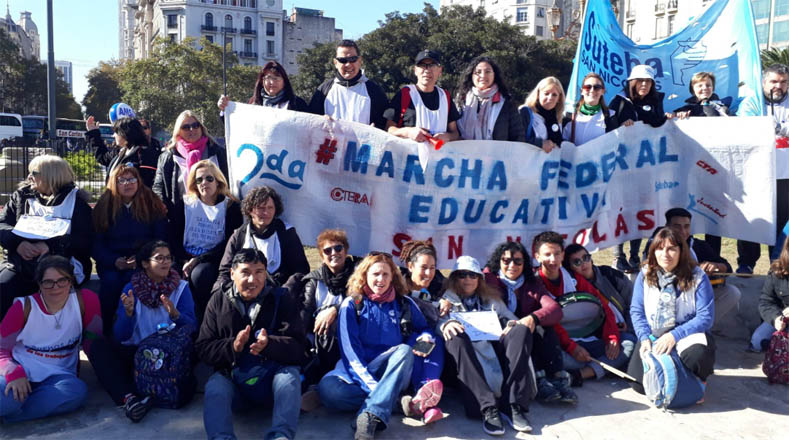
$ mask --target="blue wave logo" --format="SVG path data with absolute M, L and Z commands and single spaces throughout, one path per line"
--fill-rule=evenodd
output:
M 249 150 L 255 153 L 256 159 L 255 165 L 251 171 L 241 180 L 239 186 L 242 187 L 255 178 L 272 180 L 285 187 L 290 189 L 297 190 L 303 186 L 304 177 L 305 162 L 300 160 L 295 160 L 288 162 L 287 157 L 289 153 L 286 149 L 281 150 L 278 154 L 269 154 L 267 158 L 258 146 L 251 144 L 243 144 L 237 151 L 236 156 L 240 157 L 245 151 Z

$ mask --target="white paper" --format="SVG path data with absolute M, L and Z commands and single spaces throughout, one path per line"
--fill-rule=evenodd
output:
M 466 333 L 472 341 L 493 340 L 498 340 L 503 332 L 497 315 L 495 311 L 480 311 L 478 312 L 451 312 L 450 317 L 459 321 L 463 324 Z

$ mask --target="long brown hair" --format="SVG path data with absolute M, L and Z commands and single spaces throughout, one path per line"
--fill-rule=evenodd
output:
M 783 247 L 778 259 L 772 262 L 770 269 L 773 275 L 779 278 L 789 278 L 789 237 L 787 237 L 783 244 Z
M 155 194 L 143 182 L 137 169 L 132 166 L 128 166 L 124 164 L 115 168 L 110 175 L 105 192 L 100 197 L 93 211 L 94 226 L 97 232 L 106 232 L 114 223 L 120 213 L 123 202 L 118 192 L 118 186 L 117 179 L 124 174 L 128 174 L 137 179 L 138 188 L 132 199 L 131 209 L 133 218 L 139 222 L 148 224 L 165 217 L 166 211 L 163 203 L 159 197 Z
M 502 300 L 499 292 L 493 289 L 489 288 L 483 276 L 477 273 L 478 285 L 474 292 L 476 294 L 482 299 L 487 301 L 496 300 Z M 461 298 L 463 297 L 460 288 L 458 275 L 461 270 L 455 270 L 446 279 L 442 288 L 442 293 L 450 290 L 455 293 Z
M 679 234 L 669 227 L 664 227 L 657 232 L 649 248 L 647 261 L 645 277 L 647 284 L 654 287 L 658 287 L 658 272 L 661 268 L 658 263 L 655 253 L 658 249 L 671 245 L 680 247 L 680 257 L 677 265 L 671 272 L 676 276 L 679 288 L 683 291 L 690 290 L 693 286 L 693 272 L 697 264 L 691 257 L 688 243 L 679 236 Z
M 605 86 L 605 82 L 602 77 L 598 74 L 594 72 L 589 72 L 583 79 L 581 84 L 583 85 L 588 78 L 594 78 L 599 80 L 603 86 L 603 93 L 600 98 L 599 103 L 601 106 L 601 110 L 603 113 L 604 118 L 607 118 L 609 110 L 605 102 L 604 96 Z M 571 132 L 570 142 L 575 143 L 576 118 L 584 102 L 583 95 L 579 100 L 575 110 L 572 115 Z
M 359 302 L 364 295 L 364 288 L 367 284 L 367 273 L 371 266 L 377 263 L 383 263 L 387 265 L 392 273 L 392 279 L 391 283 L 394 288 L 397 295 L 407 295 L 409 292 L 404 279 L 398 268 L 393 261 L 392 257 L 386 254 L 377 254 L 373 255 L 369 255 L 362 260 L 356 267 L 353 273 L 347 283 L 348 293 L 353 297 L 354 301 Z

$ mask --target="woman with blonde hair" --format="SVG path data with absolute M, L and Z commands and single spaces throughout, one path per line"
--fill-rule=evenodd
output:
M 90 256 L 94 235 L 88 194 L 74 185 L 75 175 L 69 163 L 56 155 L 42 155 L 34 158 L 28 166 L 29 174 L 13 193 L 0 214 L 0 246 L 7 251 L 7 262 L 0 271 L 0 317 L 4 316 L 13 303 L 13 298 L 33 294 L 38 287 L 34 279 L 35 269 L 40 259 L 47 255 L 60 255 L 70 259 L 75 268 L 77 286 L 88 278 L 92 268 Z
M 138 170 L 133 166 L 122 164 L 110 174 L 107 190 L 103 193 L 96 205 L 93 214 L 96 236 L 92 255 L 97 264 L 97 271 L 100 278 L 100 288 L 99 295 L 103 317 L 113 316 L 117 307 L 123 286 L 130 281 L 137 264 L 135 257 L 136 253 L 144 244 L 154 240 L 165 240 L 167 236 L 167 223 L 164 205 L 151 189 L 144 185 Z M 104 335 L 110 335 L 112 330 L 112 320 L 107 318 L 104 324 Z
M 233 233 L 243 222 L 239 201 L 230 193 L 227 181 L 220 169 L 210 160 L 201 160 L 191 168 L 187 181 L 184 197 L 177 200 L 172 210 L 168 212 L 172 251 L 177 265 L 181 266 L 184 276 L 189 282 L 195 302 L 195 309 L 199 322 L 210 298 L 211 288 L 218 276 L 218 267 L 228 240 Z
M 564 108 L 565 93 L 560 81 L 555 77 L 551 76 L 542 79 L 527 97 L 524 104 L 518 108 L 523 121 L 523 125 L 526 131 L 526 142 L 540 147 L 547 153 L 560 146 L 562 141 L 562 123 Z
M 186 109 L 176 119 L 171 140 L 159 157 L 155 179 L 152 189 L 162 199 L 168 210 L 173 208 L 177 200 L 184 195 L 188 177 L 192 167 L 201 160 L 208 159 L 214 162 L 226 177 L 228 175 L 227 154 L 225 148 L 217 144 L 215 140 L 210 136 L 206 128 L 192 111 Z
M 404 280 L 390 255 L 375 252 L 369 255 L 360 262 L 348 282 L 348 296 L 342 301 L 338 322 L 338 333 L 340 342 L 341 360 L 333 371 L 329 372 L 319 383 L 320 398 L 325 407 L 345 411 L 357 411 L 355 439 L 372 439 L 377 430 L 384 429 L 389 423 L 392 409 L 399 395 L 408 386 L 412 373 L 415 355 L 427 356 L 411 349 L 416 341 L 433 341 L 424 317 L 417 306 L 408 296 L 408 291 Z M 434 394 L 425 399 L 428 406 L 436 406 L 441 395 Z

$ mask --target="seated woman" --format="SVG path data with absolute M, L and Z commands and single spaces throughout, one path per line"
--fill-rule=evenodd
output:
M 713 373 L 715 357 L 715 343 L 709 331 L 713 324 L 714 312 L 713 290 L 706 275 L 691 258 L 688 244 L 673 230 L 667 227 L 660 230 L 653 239 L 648 252 L 647 261 L 635 281 L 631 307 L 631 317 L 638 341 L 629 365 L 628 373 L 638 380 L 631 386 L 639 393 L 644 393 L 642 382 L 643 374 L 642 353 L 651 351 L 660 354 L 669 353 L 676 348 L 683 364 L 704 382 Z
M 74 291 L 75 279 L 72 265 L 64 256 L 45 256 L 37 266 L 35 279 L 40 287 L 40 293 L 17 299 L 0 324 L 0 391 L 0 417 L 6 422 L 15 422 L 50 416 L 75 410 L 83 404 L 87 396 L 87 385 L 77 377 L 80 343 L 87 354 L 91 352 L 91 341 L 101 335 L 102 325 L 98 297 L 89 290 Z
M 88 203 L 89 195 L 74 185 L 75 176 L 69 163 L 55 155 L 42 155 L 34 158 L 28 166 L 29 175 L 13 193 L 0 214 L 0 245 L 7 253 L 6 263 L 0 271 L 0 319 L 9 310 L 15 297 L 30 295 L 37 289 L 34 275 L 39 259 L 46 255 L 60 255 L 70 259 L 75 268 L 75 285 L 81 284 L 88 278 L 92 268 L 90 252 L 95 234 L 90 220 L 91 209 Z
M 392 409 L 400 394 L 408 386 L 412 373 L 415 355 L 421 355 L 411 348 L 417 341 L 429 341 L 433 339 L 423 316 L 414 302 L 408 298 L 405 283 L 391 257 L 387 254 L 376 253 L 367 256 L 358 264 L 348 283 L 349 296 L 341 303 L 338 327 L 341 355 L 341 362 L 319 382 L 319 390 L 321 401 L 325 407 L 345 411 L 357 411 L 355 439 L 372 440 L 377 430 L 385 429 L 389 423 Z M 432 395 L 427 405 L 435 407 L 441 395 Z
M 772 262 L 768 276 L 763 286 L 759 302 L 759 313 L 763 320 L 760 326 L 753 332 L 749 349 L 753 351 L 760 352 L 766 349 L 769 343 L 773 331 L 780 331 L 786 328 L 786 319 L 789 319 L 789 237 L 784 242 L 779 258 Z
M 498 245 L 491 255 L 484 271 L 485 280 L 489 289 L 493 292 L 499 291 L 502 300 L 510 311 L 525 322 L 532 334 L 532 349 L 531 354 L 534 365 L 538 392 L 536 397 L 538 401 L 549 403 L 559 401 L 566 403 L 577 403 L 579 397 L 570 389 L 571 377 L 563 368 L 562 353 L 558 337 L 552 326 L 559 324 L 562 317 L 562 310 L 540 281 L 535 276 L 533 271 L 523 269 L 531 263 L 531 258 L 523 245 L 516 241 L 508 241 Z M 541 331 L 534 331 L 539 324 Z
M 239 203 L 230 193 L 226 179 L 219 168 L 211 160 L 203 160 L 193 165 L 188 177 L 185 197 L 177 201 L 172 211 L 168 212 L 170 234 L 172 238 L 172 247 L 177 266 L 181 266 L 184 276 L 188 281 L 195 301 L 195 311 L 200 322 L 211 294 L 211 288 L 218 276 L 218 267 L 228 240 L 232 234 L 243 222 Z
M 131 278 L 130 282 L 124 286 L 122 295 L 114 313 L 115 320 L 112 340 L 104 338 L 95 341 L 89 359 L 97 377 L 116 405 L 122 405 L 128 418 L 133 422 L 139 422 L 146 415 L 153 403 L 150 397 L 138 395 L 134 382 L 134 358 L 138 345 L 147 337 L 157 332 L 157 326 L 162 323 L 173 324 L 177 327 L 189 326 L 196 331 L 196 321 L 192 296 L 187 282 L 182 280 L 176 271 L 171 267 L 173 259 L 168 243 L 161 241 L 153 241 L 144 245 L 135 256 L 138 269 Z
M 163 204 L 150 188 L 142 184 L 139 172 L 135 167 L 121 164 L 110 175 L 107 189 L 98 200 L 93 213 L 93 220 L 96 230 L 96 238 L 93 248 L 93 257 L 97 264 L 97 271 L 100 278 L 100 298 L 104 319 L 104 335 L 111 335 L 113 318 L 121 293 L 122 287 L 129 282 L 136 266 L 135 255 L 141 246 L 153 240 L 164 240 L 167 235 L 167 223 Z
M 461 256 L 457 260 L 446 283 L 443 298 L 451 303 L 451 312 L 471 312 L 494 311 L 505 331 L 497 341 L 472 341 L 459 321 L 449 315 L 442 317 L 438 327 L 444 337 L 447 352 L 456 364 L 459 379 L 463 386 L 463 402 L 468 415 L 475 414 L 478 409 L 483 418 L 483 430 L 490 435 L 504 435 L 505 428 L 500 417 L 504 416 L 516 431 L 530 432 L 532 428 L 526 414 L 531 400 L 537 391 L 531 363 L 532 339 L 531 325 L 533 318 L 518 319 L 500 298 L 499 292 L 489 290 L 483 279 L 483 274 L 476 259 L 469 256 Z M 500 416 L 499 400 L 505 405 Z
M 267 269 L 275 286 L 283 285 L 294 273 L 309 273 L 309 265 L 300 239 L 294 227 L 284 222 L 279 218 L 284 210 L 282 200 L 273 188 L 265 185 L 251 190 L 243 199 L 241 207 L 246 222 L 234 231 L 227 244 L 219 268 L 219 274 L 212 290 L 220 289 L 230 282 L 230 271 L 233 257 L 241 248 L 254 248 L 263 252 L 268 262 Z
M 150 139 L 147 135 L 140 121 L 134 118 L 128 117 L 118 118 L 113 124 L 113 132 L 116 148 L 108 149 L 99 130 L 99 125 L 93 116 L 89 116 L 86 122 L 86 130 L 85 137 L 89 146 L 94 152 L 94 156 L 99 163 L 107 168 L 107 179 L 118 165 L 131 163 L 139 169 L 143 184 L 151 188 L 154 182 L 160 150 L 150 146 Z

